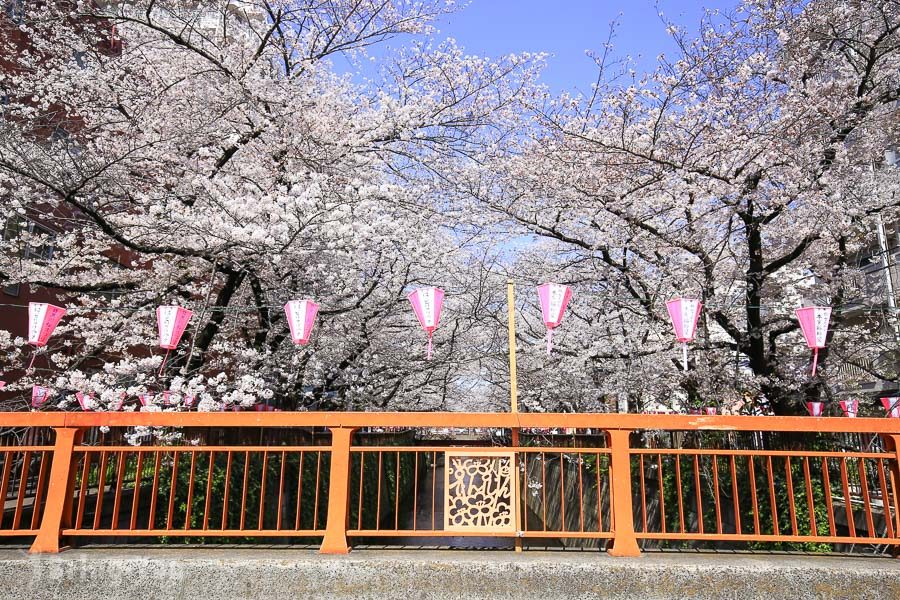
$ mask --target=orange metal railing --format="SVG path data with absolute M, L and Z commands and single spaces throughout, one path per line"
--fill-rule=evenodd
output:
M 47 489 L 47 481 L 51 456 L 53 447 L 43 446 L 18 446 L 5 448 L 0 453 L 2 464 L 0 468 L 0 496 L 4 503 L 4 509 L 0 516 L 0 536 L 35 535 L 41 520 L 43 504 Z
M 322 535 L 324 527 L 325 503 L 321 474 L 323 461 L 328 461 L 328 451 L 320 447 L 243 447 L 236 449 L 184 446 L 152 447 L 94 447 L 76 447 L 74 454 L 75 470 L 67 483 L 74 491 L 74 522 L 61 533 L 68 536 L 116 536 L 273 537 L 298 537 Z
M 291 538 L 297 540 L 320 540 L 322 553 L 345 553 L 351 540 L 468 537 L 580 540 L 605 546 L 611 555 L 634 556 L 647 543 L 739 544 L 762 543 L 900 545 L 900 419 L 654 415 L 422 413 L 56 413 L 0 413 L 0 427 L 52 427 L 53 445 L 0 447 L 0 497 L 6 502 L 0 518 L 0 536 L 34 537 L 32 552 L 54 552 L 74 538 L 187 537 L 197 539 Z M 244 428 L 327 428 L 331 435 L 326 445 L 219 445 L 187 442 L 198 428 Z M 86 432 L 97 426 L 184 428 L 177 445 L 92 445 L 84 442 Z M 461 500 L 452 495 L 463 487 L 457 457 L 471 455 L 489 478 L 502 475 L 509 487 L 489 502 L 475 495 Z M 354 434 L 367 427 L 407 429 L 420 434 L 391 445 Z M 449 428 L 495 431 L 480 444 L 470 436 L 456 443 L 446 432 L 429 440 L 427 432 Z M 822 445 L 822 435 L 848 440 L 863 433 L 869 444 L 846 447 Z M 535 435 L 548 427 L 573 433 L 567 436 Z M 741 436 L 755 440 L 750 448 L 726 442 Z M 476 526 L 460 526 L 454 519 L 462 510 Z M 758 442 L 767 438 L 786 438 L 783 448 Z M 650 443 L 665 431 L 675 442 Z M 814 434 L 819 436 L 816 448 L 803 446 Z
M 672 449 L 664 451 L 633 449 L 640 485 L 640 516 L 637 537 L 647 539 L 714 541 L 853 543 L 881 544 L 892 543 L 896 540 L 897 494 L 895 469 L 896 454 L 884 452 L 761 451 Z M 664 485 L 667 475 L 675 481 L 675 493 L 668 507 Z M 876 512 L 882 515 L 883 527 L 875 528 Z M 837 534 L 838 522 L 849 533 Z M 696 516 L 692 520 L 684 518 L 687 511 Z M 863 523 L 865 535 L 856 533 Z

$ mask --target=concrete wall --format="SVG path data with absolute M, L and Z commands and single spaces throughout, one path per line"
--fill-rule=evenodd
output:
M 356 550 L 348 556 L 320 556 L 313 551 L 295 549 L 171 548 L 167 549 L 74 549 L 55 556 L 28 556 L 24 551 L 0 550 L 0 599 L 28 600 L 114 598 L 118 600 L 152 600 L 170 598 L 206 600 L 308 598 L 402 599 L 435 598 L 615 598 L 648 600 L 665 598 L 780 599 L 900 599 L 900 560 L 825 556 L 706 554 L 650 554 L 638 559 L 614 559 L 596 551 L 590 552 L 428 551 Z

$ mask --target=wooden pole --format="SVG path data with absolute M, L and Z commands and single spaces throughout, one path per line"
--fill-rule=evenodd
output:
M 510 391 L 511 413 L 518 413 L 518 399 L 517 380 L 516 357 L 516 341 L 514 304 L 515 298 L 514 283 L 511 278 L 507 282 L 508 317 L 508 335 L 509 357 L 510 383 Z
M 514 283 L 512 279 L 507 280 L 509 365 L 510 377 L 510 401 L 512 414 L 518 414 L 518 399 L 516 357 L 515 297 Z M 514 483 L 514 515 L 517 535 L 515 539 L 515 552 L 522 552 L 522 538 L 518 535 L 522 528 L 522 510 L 521 503 L 524 499 L 520 494 L 519 459 L 521 455 L 516 451 L 512 467 Z M 514 449 L 519 448 L 519 427 L 512 427 L 512 444 Z

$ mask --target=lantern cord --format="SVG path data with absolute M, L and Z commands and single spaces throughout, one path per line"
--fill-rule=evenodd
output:
M 27 368 L 27 370 L 30 370 L 33 366 L 37 353 L 36 349 L 35 352 L 33 352 L 31 359 Z
M 685 372 L 687 372 L 689 367 L 688 358 L 688 346 L 687 342 L 682 342 L 683 354 L 683 367 Z
M 427 360 L 431 360 L 432 356 L 433 345 L 432 344 L 432 334 L 430 331 L 428 334 L 427 348 L 426 351 L 426 356 Z
M 818 359 L 818 348 L 813 349 L 814 353 L 812 365 L 812 376 L 815 376 L 816 372 L 817 365 Z
M 546 350 L 548 357 L 551 353 L 552 345 L 552 336 L 553 330 L 549 327 L 547 331 L 546 342 Z
M 158 373 L 158 376 L 162 376 L 170 351 L 170 349 L 167 349 L 165 356 Z

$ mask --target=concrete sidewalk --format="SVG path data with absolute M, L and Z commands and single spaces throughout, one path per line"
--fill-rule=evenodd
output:
M 402 599 L 435 598 L 616 598 L 642 600 L 667 598 L 778 599 L 900 599 L 900 560 L 886 558 L 764 554 L 649 553 L 639 559 L 615 559 L 598 552 L 538 552 L 359 549 L 346 556 L 322 556 L 309 549 L 191 548 L 107 548 L 70 550 L 57 555 L 30 556 L 23 550 L 0 550 L 0 599 L 37 600 L 63 598 L 69 600 L 108 598 L 119 600 L 193 599 L 197 600 L 327 598 Z

